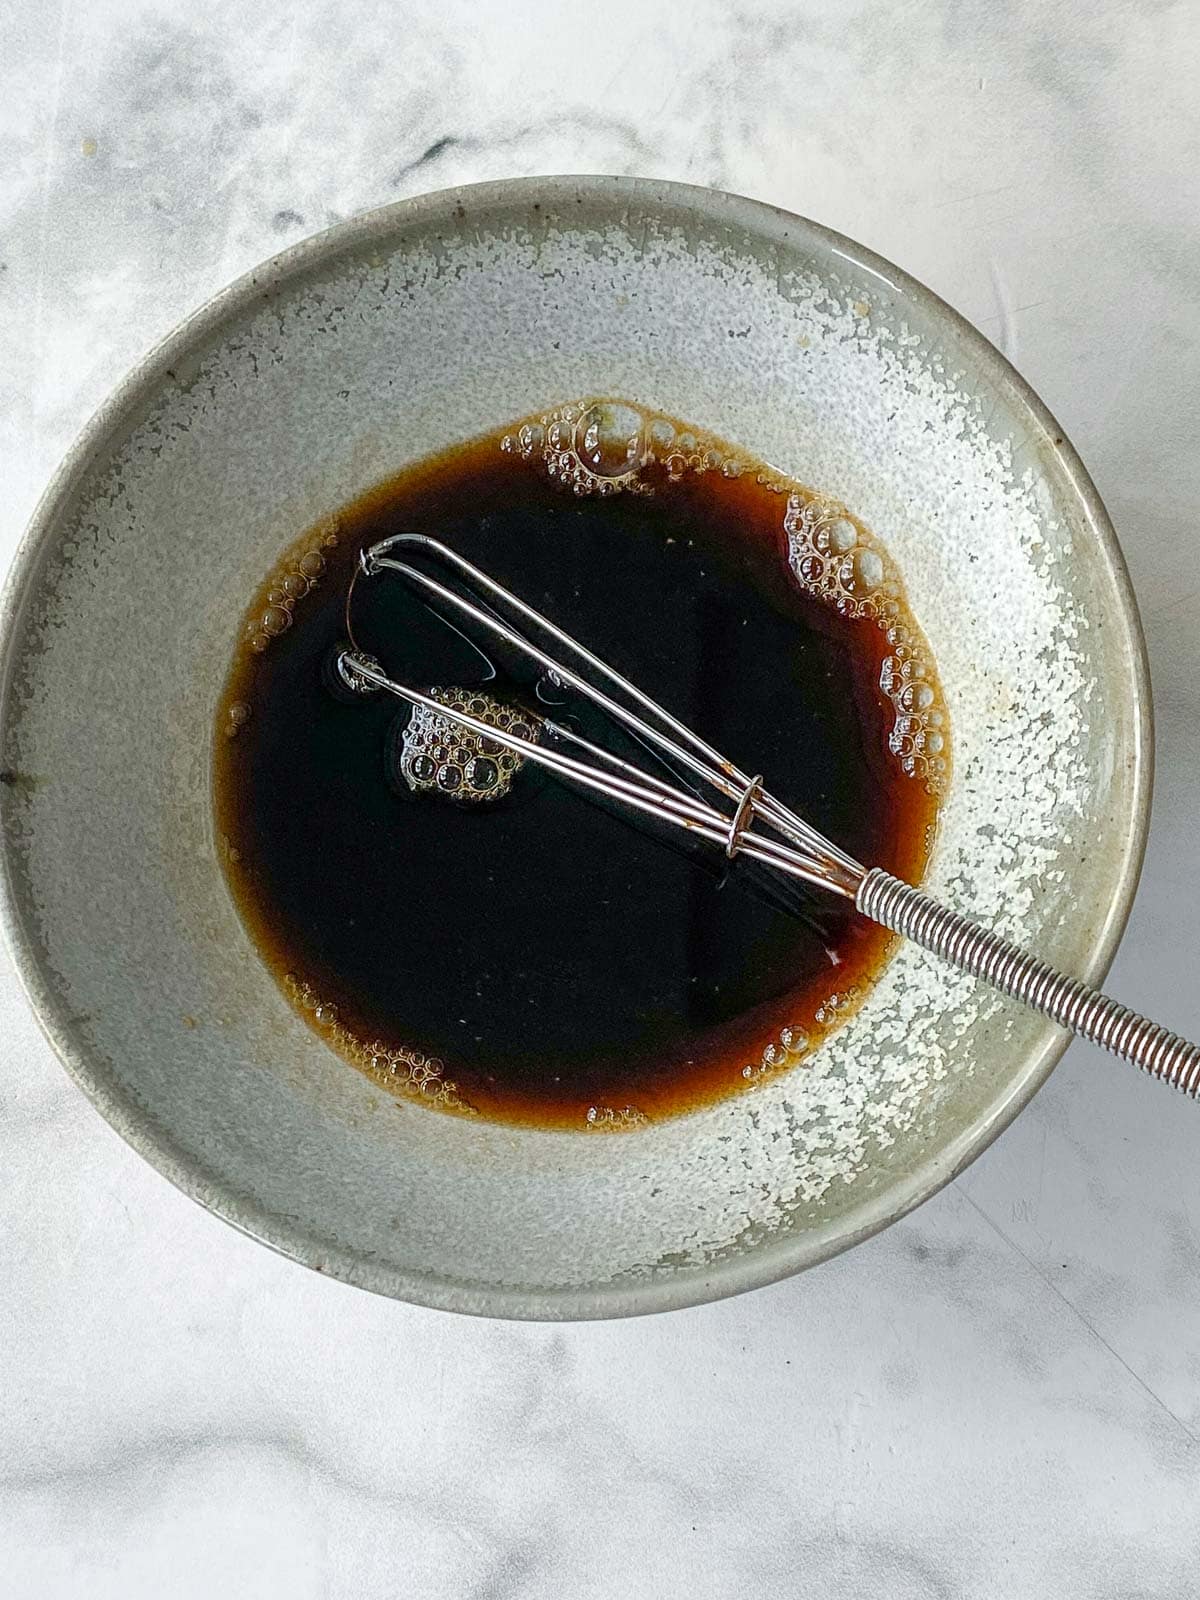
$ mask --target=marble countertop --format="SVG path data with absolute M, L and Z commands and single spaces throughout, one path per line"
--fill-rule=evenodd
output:
M 954 1185 L 884 1235 L 802 1278 L 728 1303 L 631 1323 L 553 1328 L 466 1321 L 374 1299 L 278 1259 L 190 1204 L 126 1148 L 69 1083 L 38 1033 L 6 956 L 0 962 L 0 1594 L 20 1599 L 479 1597 L 488 1600 L 688 1596 L 1189 1600 L 1200 1591 L 1200 1110 L 1079 1045 L 1012 1129 Z M 1198 7 L 1179 3 L 820 3 L 612 0 L 604 8 L 440 0 L 173 4 L 15 0 L 0 15 L 0 560 L 5 565 L 46 478 L 91 410 L 141 352 L 210 293 L 280 246 L 367 206 L 447 184 L 524 172 L 635 171 L 739 190 L 822 219 L 905 265 L 963 311 L 1018 363 L 1078 444 L 1117 522 L 1148 630 L 1158 721 L 1158 785 L 1145 879 L 1109 987 L 1192 1037 L 1200 1034 L 1200 855 L 1195 844 L 1200 772 L 1200 448 Z

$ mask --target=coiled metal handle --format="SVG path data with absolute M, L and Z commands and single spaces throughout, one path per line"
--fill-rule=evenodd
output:
M 881 925 L 913 941 L 974 976 L 979 977 L 1076 1034 L 1099 1045 L 1193 1098 L 1200 1094 L 1200 1047 L 1143 1017 L 1077 979 L 1070 978 L 960 914 L 945 907 L 884 870 L 876 868 L 865 873 L 855 897 L 858 910 Z

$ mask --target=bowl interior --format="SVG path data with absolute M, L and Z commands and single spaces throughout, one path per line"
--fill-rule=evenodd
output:
M 209 797 L 210 726 L 244 603 L 280 551 L 305 527 L 412 460 L 525 412 L 592 393 L 625 394 L 710 429 L 851 506 L 895 554 L 948 693 L 956 760 L 928 886 L 1071 970 L 1093 974 L 1112 951 L 1140 860 L 1147 774 L 1143 668 L 1136 619 L 1103 512 L 1068 447 L 996 353 L 925 291 L 843 239 L 750 202 L 634 180 L 536 180 L 430 197 L 361 219 L 300 247 L 227 292 L 151 356 L 95 420 L 42 504 L 9 592 L 1 792 L 9 930 L 34 1001 L 61 1054 L 109 1118 L 167 1174 L 228 1219 L 321 1269 L 406 1299 L 488 1313 L 559 1317 L 658 1309 L 744 1288 L 815 1261 L 893 1219 L 958 1170 L 1016 1111 L 1049 1070 L 1057 1045 L 1049 1027 L 907 947 L 814 1065 L 696 1114 L 611 1138 L 455 1120 L 391 1098 L 328 1053 L 285 1004 L 238 922 L 215 857 Z

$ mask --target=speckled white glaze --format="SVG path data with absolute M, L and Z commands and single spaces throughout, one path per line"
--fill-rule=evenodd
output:
M 248 943 L 215 860 L 208 786 L 211 718 L 245 600 L 296 533 L 406 462 L 541 406 L 598 391 L 633 396 L 738 443 L 854 509 L 895 555 L 947 690 L 955 743 L 954 773 L 928 886 L 1074 971 L 1097 977 L 1112 953 L 1135 883 L 1146 823 L 1150 728 L 1140 631 L 1111 527 L 1072 450 L 1001 357 L 936 299 L 887 264 L 813 224 L 744 200 L 666 184 L 616 179 L 539 179 L 432 195 L 348 223 L 287 253 L 226 292 L 151 355 L 91 424 L 38 510 L 6 596 L 2 806 L 5 921 L 33 1001 L 62 1058 L 113 1124 L 170 1177 L 225 1218 L 318 1269 L 399 1297 L 476 1313 L 554 1318 L 665 1309 L 759 1284 L 824 1258 L 891 1221 L 954 1175 L 1006 1124 L 1045 1077 L 1062 1046 L 1052 1029 L 908 947 L 813 1065 L 690 1116 L 606 1139 L 457 1120 L 393 1100 L 331 1055 L 290 1010 Z

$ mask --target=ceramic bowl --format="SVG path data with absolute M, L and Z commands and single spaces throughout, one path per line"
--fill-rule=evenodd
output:
M 88 425 L 36 512 L 3 599 L 3 920 L 33 1005 L 63 1062 L 109 1121 L 174 1183 L 233 1224 L 316 1269 L 403 1299 L 461 1311 L 541 1319 L 615 1315 L 677 1307 L 759 1285 L 820 1261 L 895 1220 L 971 1162 L 1042 1084 L 1065 1044 L 1053 1028 L 907 946 L 813 1064 L 694 1114 L 607 1138 L 459 1120 L 391 1097 L 335 1057 L 292 1011 L 249 944 L 216 861 L 209 792 L 212 719 L 245 601 L 297 533 L 414 459 L 540 407 L 596 393 L 627 395 L 713 431 L 849 505 L 891 548 L 940 668 L 954 729 L 955 767 L 927 887 L 1093 981 L 1110 959 L 1132 897 L 1146 829 L 1150 758 L 1148 686 L 1138 621 L 1112 527 L 1078 459 L 1045 409 L 991 345 L 933 295 L 893 266 L 816 224 L 737 197 L 644 180 L 569 178 L 512 181 L 423 197 L 345 223 L 288 251 L 221 294 L 150 355 Z

